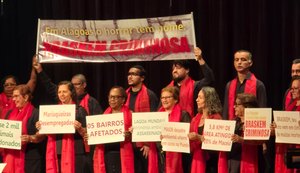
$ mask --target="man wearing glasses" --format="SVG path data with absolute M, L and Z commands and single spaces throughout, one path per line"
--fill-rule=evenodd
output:
M 128 96 L 126 101 L 126 105 L 134 112 L 150 112 L 157 111 L 158 101 L 158 99 L 155 93 L 144 85 L 144 81 L 146 76 L 146 72 L 144 68 L 143 67 L 139 65 L 134 65 L 136 66 L 133 66 L 129 69 L 127 79 L 129 87 L 126 91 Z M 154 165 L 150 163 L 148 164 L 148 157 L 154 157 L 148 155 L 150 150 L 154 147 L 155 147 L 155 143 L 146 143 L 136 142 L 138 143 L 134 143 L 135 164 L 135 172 L 140 173 L 148 172 L 148 166 L 154 166 Z M 152 159 L 150 158 L 149 158 L 150 161 Z

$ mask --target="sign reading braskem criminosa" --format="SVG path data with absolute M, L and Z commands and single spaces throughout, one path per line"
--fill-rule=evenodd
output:
M 38 58 L 41 63 L 70 62 L 108 62 L 131 61 L 150 61 L 163 60 L 186 59 L 194 59 L 194 54 L 193 49 L 196 45 L 194 28 L 193 13 L 184 15 L 163 17 L 136 19 L 114 20 L 39 20 L 38 25 L 37 50 Z

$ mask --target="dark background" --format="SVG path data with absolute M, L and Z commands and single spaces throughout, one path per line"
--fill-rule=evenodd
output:
M 239 49 L 246 49 L 252 51 L 254 63 L 252 69 L 256 76 L 265 83 L 268 97 L 268 105 L 274 109 L 281 109 L 282 99 L 284 92 L 288 87 L 290 82 L 290 69 L 292 60 L 296 57 L 300 58 L 300 0 L 294 0 L 164 0 L 87 0 L 3 0 L 1 11 L 1 25 L 0 29 L 1 37 L 0 55 L 1 59 L 0 68 L 0 77 L 10 74 L 16 75 L 22 83 L 27 82 L 31 68 L 31 60 L 36 51 L 37 23 L 38 18 L 45 19 L 73 19 L 100 20 L 157 17 L 161 16 L 178 15 L 193 12 L 194 16 L 197 46 L 201 47 L 206 61 L 213 70 L 216 77 L 215 85 L 222 101 L 226 82 L 235 77 L 235 71 L 233 65 L 233 53 Z M 43 64 L 44 69 L 52 79 L 55 84 L 64 79 L 70 80 L 74 74 L 81 73 L 86 75 L 88 82 L 88 90 L 90 94 L 99 100 L 102 107 L 107 108 L 107 94 L 109 89 L 116 84 L 127 87 L 127 72 L 129 67 L 135 63 L 105 63 L 101 64 L 81 63 L 79 64 Z M 169 61 L 160 61 L 158 62 L 146 62 L 138 63 L 145 67 L 148 73 L 146 84 L 158 94 L 162 88 L 171 81 L 171 67 Z M 49 103 L 50 99 L 39 82 L 34 95 L 34 105 Z M 195 79 L 201 78 L 197 62 L 192 61 L 191 76 Z

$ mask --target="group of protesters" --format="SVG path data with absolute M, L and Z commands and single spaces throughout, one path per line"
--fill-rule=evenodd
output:
M 43 172 L 52 173 L 88 173 L 92 172 L 99 173 L 107 172 L 111 173 L 115 172 L 130 173 L 136 172 L 141 173 L 147 172 L 152 173 L 164 172 L 169 173 L 200 173 L 207 172 L 211 173 L 220 172 L 228 173 L 248 172 L 252 173 L 263 172 L 271 172 L 276 164 L 275 172 L 285 173 L 296 171 L 296 169 L 288 168 L 284 162 L 284 156 L 288 148 L 294 148 L 298 145 L 276 144 L 276 150 L 271 150 L 271 142 L 267 140 L 244 140 L 244 108 L 262 108 L 267 106 L 266 90 L 263 82 L 257 79 L 250 69 L 253 64 L 252 54 L 246 50 L 239 50 L 235 52 L 233 61 L 237 76 L 226 84 L 223 107 L 216 91 L 212 86 L 215 79 L 213 71 L 207 64 L 202 56 L 201 48 L 195 48 L 195 58 L 199 65 L 204 78 L 195 82 L 189 75 L 190 69 L 188 60 L 176 60 L 172 62 L 172 81 L 161 90 L 160 98 L 143 83 L 146 78 L 146 70 L 140 65 L 134 65 L 128 70 L 127 79 L 129 87 L 126 91 L 122 86 L 113 86 L 108 93 L 108 108 L 103 110 L 97 100 L 86 92 L 87 81 L 83 74 L 75 74 L 70 81 L 61 81 L 57 85 L 53 83 L 35 57 L 33 58 L 31 75 L 27 84 L 19 84 L 15 76 L 7 76 L 2 81 L 3 91 L 0 95 L 0 103 L 1 119 L 22 121 L 21 150 L 0 148 L 2 162 L 6 163 L 3 173 L 39 173 Z M 187 135 L 190 141 L 190 154 L 177 152 L 162 151 L 161 142 L 131 142 L 132 126 L 132 112 L 167 112 L 169 122 L 183 122 L 190 123 L 190 131 Z M 39 118 L 39 112 L 31 103 L 32 94 L 35 88 L 38 79 L 57 104 L 76 104 L 76 114 L 74 124 L 75 134 L 51 134 L 47 135 L 38 133 L 42 128 Z M 123 113 L 124 118 L 125 140 L 122 142 L 93 145 L 87 145 L 88 138 L 86 124 L 86 116 L 113 113 Z M 201 149 L 201 145 L 205 140 L 203 133 L 206 119 L 236 120 L 236 126 L 231 138 L 233 144 L 230 152 L 213 151 Z M 292 78 L 290 87 L 285 94 L 284 103 L 284 111 L 300 111 L 300 59 L 295 59 L 292 65 L 291 71 Z M 272 136 L 277 125 L 273 123 L 269 125 Z M 275 165 L 271 158 L 271 153 L 275 153 Z

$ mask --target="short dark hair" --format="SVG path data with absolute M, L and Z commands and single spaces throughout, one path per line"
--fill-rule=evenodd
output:
M 258 106 L 258 104 L 256 96 L 252 94 L 246 93 L 241 93 L 237 95 L 236 99 L 239 99 L 241 101 L 241 105 L 242 105 L 246 108 L 257 108 Z
M 188 60 L 174 60 L 172 63 L 173 66 L 178 66 L 176 65 L 183 67 L 185 69 L 190 69 L 190 64 Z
M 125 100 L 126 102 L 127 98 L 127 94 L 126 91 L 123 87 L 115 85 L 115 86 L 112 87 L 109 91 L 110 94 L 110 91 L 114 89 L 118 89 L 120 91 L 121 95 Z
M 292 85 L 293 81 L 298 80 L 300 81 L 300 76 L 293 76 L 291 80 L 290 87 Z
M 145 77 L 146 75 L 146 71 L 143 66 L 139 65 L 135 65 L 130 68 L 133 68 L 139 69 L 140 73 L 139 71 L 139 75 L 142 77 Z
M 241 50 L 237 50 L 234 54 L 242 52 L 248 53 L 248 59 L 252 61 L 253 61 L 252 58 L 252 53 L 250 51 L 243 49 L 239 49 Z

